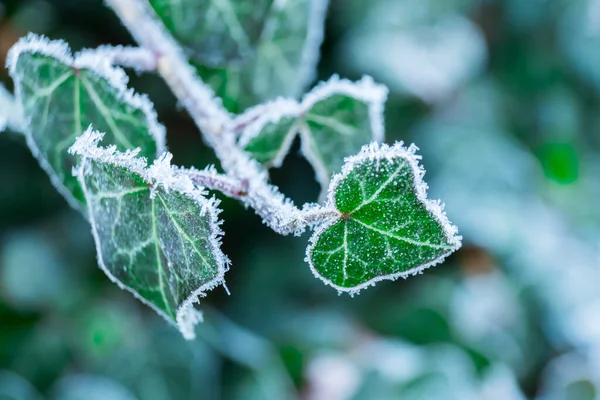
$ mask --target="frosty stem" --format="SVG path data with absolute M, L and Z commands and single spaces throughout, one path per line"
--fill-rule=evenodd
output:
M 106 4 L 113 9 L 138 43 L 145 49 L 155 55 L 157 62 L 157 71 L 166 82 L 193 119 L 203 134 L 206 141 L 213 148 L 225 172 L 239 181 L 248 183 L 244 196 L 236 196 L 243 202 L 254 209 L 274 231 L 284 235 L 292 233 L 299 234 L 305 230 L 307 226 L 319 223 L 313 211 L 309 212 L 299 209 L 273 186 L 268 184 L 268 176 L 259 164 L 237 146 L 235 133 L 229 128 L 231 121 L 230 115 L 214 97 L 212 90 L 199 78 L 188 62 L 182 50 L 154 14 L 146 0 L 106 0 Z
M 144 48 L 125 46 L 110 46 L 106 45 L 89 51 L 110 61 L 111 64 L 133 69 L 139 72 L 145 72 L 156 71 L 158 60 L 154 53 Z

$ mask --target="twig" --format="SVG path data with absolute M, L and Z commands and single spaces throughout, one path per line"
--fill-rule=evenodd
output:
M 92 50 L 83 50 L 80 54 L 92 53 L 96 56 L 102 57 L 103 59 L 108 60 L 113 65 L 119 66 L 127 68 L 131 68 L 138 72 L 147 72 L 156 71 L 158 66 L 158 60 L 155 54 L 145 48 L 124 46 L 113 46 L 105 45 Z
M 213 91 L 199 78 L 188 62 L 181 48 L 166 30 L 146 1 L 142 0 L 106 0 L 106 4 L 113 9 L 138 43 L 144 48 L 155 55 L 157 60 L 157 70 L 186 109 L 204 136 L 207 143 L 213 148 L 225 171 L 240 182 L 247 182 L 247 192 L 242 196 L 236 196 L 246 205 L 253 208 L 273 230 L 283 235 L 292 234 L 299 235 L 310 225 L 318 224 L 315 207 L 310 207 L 311 212 L 299 209 L 275 187 L 268 183 L 268 177 L 263 168 L 237 145 L 235 133 L 228 129 L 231 122 L 230 115 L 215 98 Z M 332 215 L 332 210 L 323 210 L 325 214 Z
M 215 169 L 204 170 L 186 169 L 186 173 L 196 185 L 205 187 L 212 190 L 216 190 L 231 198 L 243 201 L 249 206 L 253 208 L 261 217 L 268 218 L 278 218 L 272 215 L 272 211 L 268 206 L 269 204 L 268 199 L 261 199 L 256 196 L 249 196 L 250 190 L 250 182 L 246 179 L 236 179 L 222 174 L 218 174 Z M 286 210 L 297 219 L 291 219 L 279 223 L 284 224 L 291 229 L 299 229 L 303 231 L 307 226 L 314 227 L 330 219 L 338 216 L 337 211 L 314 204 L 305 206 L 301 211 L 296 208 Z
M 244 180 L 237 180 L 221 174 L 218 174 L 215 169 L 203 170 L 190 169 L 185 171 L 194 184 L 199 186 L 203 186 L 209 189 L 219 191 L 229 197 L 236 199 L 241 199 L 247 195 L 248 191 L 248 181 Z

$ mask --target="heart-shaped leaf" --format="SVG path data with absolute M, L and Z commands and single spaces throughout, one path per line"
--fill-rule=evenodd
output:
M 307 259 L 314 274 L 326 283 L 340 291 L 354 293 L 381 280 L 402 277 L 417 273 L 440 262 L 461 245 L 461 237 L 457 235 L 457 230 L 448 220 L 440 203 L 426 199 L 427 186 L 422 179 L 424 171 L 418 164 L 419 156 L 415 155 L 416 146 L 405 148 L 399 143 L 393 146 L 372 144 L 364 147 L 358 155 L 347 158 L 341 173 L 334 177 L 330 186 L 327 206 L 335 210 L 338 216 L 316 230 L 307 249 Z
M 229 261 L 220 249 L 220 237 L 222 233 L 219 227 L 217 200 L 205 198 L 205 190 L 196 188 L 184 172 L 170 165 L 171 156 L 168 152 L 148 167 L 144 158 L 136 158 L 138 151 L 118 152 L 114 146 L 100 149 L 97 145 L 103 135 L 87 130 L 69 150 L 83 159 L 75 172 L 84 193 L 101 269 L 120 287 L 129 291 L 171 323 L 177 326 L 186 338 L 194 338 L 193 325 L 201 319 L 192 304 L 208 290 L 224 282 L 224 277 Z
M 153 105 L 145 96 L 135 94 L 127 88 L 127 76 L 123 70 L 111 66 L 108 60 L 89 50 L 72 57 L 67 43 L 51 40 L 31 34 L 17 42 L 10 50 L 7 64 L 15 84 L 15 95 L 17 103 L 23 111 L 24 127 L 30 149 L 51 178 L 54 184 L 72 206 L 80 210 L 84 210 L 84 198 L 76 178 L 71 173 L 77 159 L 66 151 L 90 125 L 106 133 L 105 139 L 107 144 L 115 144 L 121 150 L 140 148 L 140 155 L 153 159 L 164 152 L 165 130 L 157 121 Z

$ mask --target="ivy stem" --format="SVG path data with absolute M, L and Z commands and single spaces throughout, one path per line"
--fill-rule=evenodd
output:
M 339 218 L 339 213 L 334 209 L 327 207 L 323 207 L 316 204 L 312 204 L 300 210 L 292 205 L 284 204 L 287 209 L 285 215 L 273 215 L 273 210 L 268 199 L 262 199 L 257 196 L 249 197 L 251 182 L 245 179 L 238 179 L 218 173 L 214 170 L 201 170 L 189 169 L 184 171 L 190 178 L 195 185 L 202 186 L 211 190 L 216 190 L 231 198 L 244 201 L 247 205 L 252 207 L 262 218 L 282 218 L 287 214 L 287 219 L 277 222 L 282 226 L 284 225 L 301 233 L 308 226 L 317 226 L 324 222 L 333 218 Z
M 216 190 L 224 194 L 228 197 L 240 200 L 248 194 L 248 181 L 235 179 L 215 172 L 216 171 L 187 170 L 186 173 L 195 185 L 202 186 L 212 190 Z
M 166 29 L 146 0 L 105 0 L 106 4 L 113 9 L 138 43 L 144 48 L 156 56 L 158 72 L 190 115 L 202 133 L 205 140 L 214 150 L 228 176 L 234 177 L 239 182 L 248 182 L 247 190 L 244 196 L 237 196 L 244 204 L 254 209 L 273 230 L 283 235 L 302 233 L 311 223 L 304 218 L 305 210 L 300 210 L 274 186 L 268 184 L 268 176 L 260 164 L 253 159 L 237 145 L 235 133 L 230 128 L 232 120 L 228 111 L 224 109 L 220 101 L 216 100 L 213 91 L 197 75 L 185 56 L 183 51 Z
M 87 51 L 93 52 L 95 56 L 99 56 L 110 61 L 111 64 L 127 68 L 131 68 L 139 72 L 152 72 L 157 70 L 158 64 L 158 56 L 145 48 L 128 46 L 114 46 L 106 45 L 93 50 L 84 50 L 84 54 Z

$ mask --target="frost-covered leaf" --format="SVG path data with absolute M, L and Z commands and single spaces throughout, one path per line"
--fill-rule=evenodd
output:
M 97 249 L 100 266 L 109 277 L 122 288 L 128 290 L 170 322 L 177 325 L 186 338 L 194 338 L 193 326 L 202 317 L 193 309 L 193 303 L 208 290 L 224 282 L 224 277 L 229 261 L 220 249 L 220 238 L 222 233 L 219 227 L 217 200 L 205 198 L 206 192 L 195 187 L 185 173 L 170 165 L 171 154 L 165 153 L 148 168 L 145 159 L 137 157 L 138 151 L 118 152 L 113 145 L 105 149 L 96 146 L 103 136 L 90 130 L 79 138 L 69 151 L 82 157 L 81 163 L 76 170 L 76 176 L 84 192 Z
M 382 142 L 384 137 L 383 118 L 383 108 L 388 90 L 383 86 L 375 84 L 371 78 L 366 77 L 355 83 L 335 77 L 318 86 L 305 96 L 301 103 L 287 99 L 280 99 L 251 109 L 233 121 L 233 128 L 243 132 L 239 140 L 240 146 L 250 153 L 260 162 L 267 167 L 280 167 L 297 133 L 301 136 L 303 153 L 315 169 L 317 179 L 325 189 L 333 173 L 341 169 L 345 157 L 358 153 L 362 146 L 373 141 Z
M 379 142 L 384 140 L 383 109 L 388 90 L 383 86 L 376 84 L 368 76 L 355 83 L 335 77 L 318 86 L 306 95 L 300 103 L 290 99 L 280 99 L 252 108 L 232 122 L 232 127 L 240 136 L 239 145 L 251 154 L 266 167 L 280 167 L 297 133 L 301 136 L 303 153 L 314 167 L 319 181 L 326 188 L 333 172 L 340 170 L 344 162 L 344 158 L 358 152 L 364 144 L 374 141 Z
M 339 216 L 316 230 L 307 249 L 307 259 L 314 274 L 326 283 L 340 291 L 354 293 L 381 280 L 402 277 L 417 273 L 442 261 L 448 255 L 460 247 L 461 241 L 456 229 L 447 219 L 439 202 L 428 200 L 426 196 L 427 185 L 422 181 L 424 171 L 418 164 L 419 156 L 415 155 L 416 147 L 412 146 L 407 149 L 399 143 L 393 146 L 372 144 L 364 147 L 358 155 L 349 157 L 340 174 L 334 177 L 330 186 L 327 206 L 336 210 Z
M 264 26 L 273 4 L 273 0 L 150 0 L 150 3 L 159 17 L 174 37 L 187 51 L 191 58 L 203 64 L 213 66 L 221 66 L 241 61 L 252 54 L 261 36 Z
M 323 34 L 323 26 L 328 0 L 280 0 L 273 3 L 254 53 L 247 61 L 240 65 L 230 65 L 226 67 L 216 68 L 206 65 L 198 66 L 198 71 L 203 80 L 210 84 L 218 96 L 222 98 L 224 106 L 231 112 L 239 113 L 249 107 L 279 96 L 298 97 L 313 78 Z
M 82 191 L 71 171 L 77 159 L 66 151 L 89 125 L 106 132 L 106 144 L 115 144 L 121 150 L 140 148 L 142 156 L 153 159 L 164 151 L 164 128 L 156 121 L 156 114 L 151 103 L 146 97 L 135 94 L 127 88 L 127 75 L 120 69 L 110 66 L 108 59 L 96 55 L 91 51 L 86 51 L 72 57 L 66 42 L 52 41 L 31 34 L 18 42 L 10 51 L 7 64 L 15 84 L 15 97 L 23 112 L 28 143 L 33 153 L 51 178 L 56 187 L 75 208 L 82 209 L 84 201 Z

